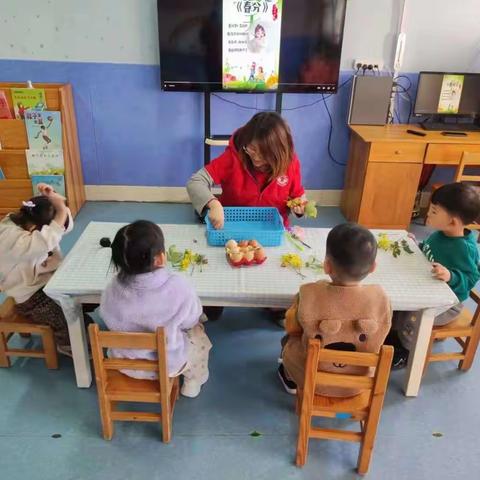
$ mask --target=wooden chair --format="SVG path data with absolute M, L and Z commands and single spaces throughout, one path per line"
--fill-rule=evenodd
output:
M 470 296 L 475 302 L 477 306 L 473 316 L 465 308 L 461 313 L 457 319 L 449 324 L 442 326 L 434 326 L 430 340 L 424 370 L 424 374 L 431 362 L 458 360 L 458 369 L 465 371 L 469 370 L 473 362 L 480 339 L 480 295 L 474 291 L 470 291 Z M 453 337 L 461 347 L 461 352 L 432 353 L 434 341 Z
M 15 301 L 11 298 L 7 298 L 4 303 L 0 305 L 0 367 L 11 367 L 10 357 L 16 356 L 38 358 L 43 358 L 48 369 L 58 369 L 58 360 L 55 341 L 52 329 L 48 326 L 34 324 L 30 322 L 25 318 L 17 313 L 15 309 Z M 9 340 L 16 332 L 23 336 L 37 335 L 41 336 L 43 349 L 41 350 L 9 348 L 8 344 Z
M 383 346 L 379 354 L 340 351 L 321 349 L 319 340 L 309 340 L 306 365 L 304 390 L 297 389 L 297 412 L 300 416 L 296 460 L 296 466 L 305 466 L 308 450 L 308 443 L 310 438 L 359 442 L 361 446 L 357 466 L 358 474 L 365 474 L 368 470 L 389 376 L 394 347 L 388 346 Z M 318 371 L 319 362 L 341 363 L 349 365 L 364 366 L 375 368 L 374 377 L 341 374 Z M 318 428 L 311 425 L 312 417 L 349 418 L 360 422 L 361 430 L 357 432 L 336 429 Z M 314 393 L 316 385 L 366 389 L 361 394 L 351 397 L 343 398 L 322 396 Z
M 463 152 L 461 159 L 456 171 L 454 181 L 459 182 L 480 183 L 480 175 L 466 174 L 465 169 L 469 167 L 480 167 L 480 153 Z M 480 230 L 480 224 L 477 220 L 475 223 L 468 225 L 469 229 Z
M 90 324 L 89 329 L 90 342 L 92 350 L 103 435 L 106 440 L 111 440 L 114 432 L 114 421 L 160 422 L 162 426 L 162 438 L 165 443 L 170 442 L 172 430 L 172 422 L 175 403 L 179 395 L 179 377 L 169 378 L 167 369 L 166 346 L 166 340 L 163 328 L 158 328 L 156 333 L 127 333 L 100 331 L 97 324 Z M 154 350 L 158 352 L 158 360 L 153 361 L 140 359 L 123 359 L 105 358 L 103 348 L 143 349 Z M 157 413 L 134 411 L 123 411 L 115 409 L 117 402 L 130 402 L 157 403 L 161 405 L 161 413 Z M 120 372 L 121 369 L 154 371 L 158 373 L 158 380 L 144 380 L 132 378 Z

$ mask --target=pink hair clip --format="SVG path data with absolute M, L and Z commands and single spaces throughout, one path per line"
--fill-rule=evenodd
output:
M 33 208 L 36 206 L 31 200 L 27 201 L 23 201 L 22 204 L 24 207 Z

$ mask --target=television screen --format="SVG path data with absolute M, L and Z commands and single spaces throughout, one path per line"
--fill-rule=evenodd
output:
M 346 5 L 345 0 L 158 0 L 158 15 L 161 79 L 163 89 L 173 91 L 220 91 L 253 92 L 275 91 L 284 92 L 333 92 L 337 90 Z

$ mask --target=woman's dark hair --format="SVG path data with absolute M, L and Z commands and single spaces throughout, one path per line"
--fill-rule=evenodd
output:
M 9 218 L 17 225 L 28 231 L 33 224 L 38 231 L 45 225 L 49 225 L 55 216 L 56 212 L 54 207 L 50 201 L 46 196 L 36 196 L 25 202 L 19 211 L 10 215 Z
M 242 127 L 236 133 L 234 139 L 234 143 L 237 150 L 244 165 L 251 169 L 253 166 L 252 162 L 246 150 L 253 142 L 257 146 L 262 157 L 269 166 L 269 172 L 272 179 L 285 174 L 292 159 L 294 151 L 292 138 L 290 128 L 283 118 L 277 112 L 261 112 L 256 114 Z
M 438 205 L 443 208 L 451 215 L 460 219 L 464 225 L 471 224 L 479 218 L 480 214 L 480 195 L 477 187 L 464 183 L 458 182 L 445 185 L 436 190 L 432 195 L 431 202 L 434 205 Z
M 377 251 L 377 243 L 372 233 L 368 230 L 355 223 L 346 223 L 335 226 L 330 232 L 327 238 L 327 242 L 326 253 L 338 271 L 338 274 L 346 280 L 360 281 L 367 276 L 376 259 Z
M 135 275 L 151 272 L 155 269 L 154 264 L 154 257 L 159 254 L 165 252 L 164 237 L 162 231 L 159 226 L 149 221 L 143 220 L 139 220 L 121 228 L 117 233 L 111 245 L 112 251 L 112 262 L 118 272 L 118 277 L 121 282 L 126 282 L 131 277 Z

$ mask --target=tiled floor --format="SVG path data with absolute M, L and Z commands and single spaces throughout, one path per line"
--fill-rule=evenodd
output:
M 11 369 L 0 369 L 0 478 L 5 480 L 36 479 L 46 480 L 133 479 L 279 480 L 288 479 L 357 479 L 354 469 L 358 448 L 356 444 L 312 441 L 307 466 L 300 470 L 293 465 L 297 428 L 293 397 L 285 394 L 276 378 L 276 361 L 282 332 L 260 311 L 253 309 L 227 309 L 220 321 L 207 323 L 208 333 L 214 345 L 211 356 L 211 377 L 198 399 L 180 398 L 175 413 L 172 444 L 161 444 L 159 428 L 153 424 L 117 424 L 114 439 L 108 443 L 101 438 L 95 387 L 87 389 L 76 389 L 71 361 L 62 357 L 60 371 L 48 371 L 38 360 L 18 360 Z M 401 390 L 405 372 L 392 374 L 368 479 L 399 480 L 479 478 L 480 452 L 477 436 L 480 426 L 478 403 L 480 396 L 480 366 L 478 360 L 468 374 L 459 373 L 452 364 L 437 364 L 430 367 L 418 398 L 406 399 Z M 68 250 L 89 221 L 130 221 L 143 217 L 161 223 L 182 223 L 196 221 L 189 206 L 99 202 L 87 204 L 77 218 L 75 231 L 64 240 L 64 250 Z M 336 208 L 320 209 L 319 218 L 308 226 L 331 226 L 344 220 Z M 249 436 L 252 431 L 260 431 L 261 437 Z

